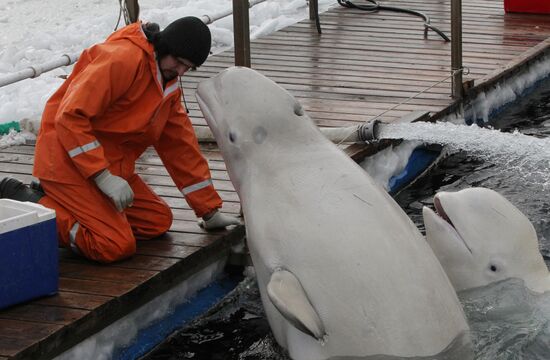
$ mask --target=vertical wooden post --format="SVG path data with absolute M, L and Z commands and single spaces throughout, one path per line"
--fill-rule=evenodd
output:
M 125 6 L 127 11 L 128 19 L 129 23 L 127 23 L 128 26 L 130 22 L 131 23 L 136 23 L 139 19 L 139 15 L 140 9 L 139 5 L 138 0 L 125 0 Z
M 454 74 L 452 78 L 452 96 L 457 99 L 463 97 L 463 72 L 461 71 L 463 67 L 462 60 L 462 0 L 451 0 L 451 68 Z
M 234 37 L 235 66 L 242 66 L 251 67 L 250 50 L 249 12 L 249 4 L 248 0 L 233 0 L 233 15 Z
M 311 20 L 315 20 L 317 15 L 316 10 L 317 8 L 318 10 L 318 0 L 308 0 L 309 8 L 309 19 Z

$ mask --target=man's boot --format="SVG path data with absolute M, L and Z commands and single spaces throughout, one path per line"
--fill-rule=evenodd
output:
M 6 177 L 0 181 L 0 198 L 5 198 L 20 201 L 28 201 L 36 203 L 44 196 L 44 193 L 38 190 L 33 189 L 16 179 L 8 177 Z

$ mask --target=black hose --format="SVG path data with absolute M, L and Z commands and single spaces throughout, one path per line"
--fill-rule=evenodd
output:
M 429 16 L 421 12 L 413 10 L 403 8 L 384 6 L 379 5 L 375 0 L 365 0 L 372 4 L 365 5 L 357 5 L 348 0 L 337 0 L 340 5 L 344 7 L 350 8 L 354 8 L 372 13 L 385 10 L 388 11 L 411 14 L 420 17 L 424 19 L 424 37 L 427 38 L 427 32 L 429 28 L 435 32 L 447 42 L 450 42 L 450 39 L 440 30 L 434 26 L 430 24 L 430 20 Z

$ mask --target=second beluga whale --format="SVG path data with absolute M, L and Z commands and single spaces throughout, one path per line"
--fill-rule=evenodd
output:
M 475 187 L 453 192 L 438 192 L 434 198 L 435 212 L 427 207 L 423 207 L 423 216 L 426 229 L 426 238 L 448 275 L 456 290 L 460 291 L 487 285 L 491 283 L 511 278 L 523 279 L 527 288 L 540 294 L 550 290 L 550 274 L 539 250 L 538 238 L 534 227 L 527 217 L 515 206 L 498 192 L 487 188 Z

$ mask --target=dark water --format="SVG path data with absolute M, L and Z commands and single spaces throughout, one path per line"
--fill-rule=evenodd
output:
M 200 360 L 229 360 L 233 359 L 246 360 L 259 360 L 263 359 L 276 360 L 284 360 L 289 359 L 279 347 L 272 336 L 261 302 L 258 288 L 253 277 L 248 276 L 229 294 L 219 303 L 205 314 L 174 335 L 164 343 L 160 345 L 143 359 L 157 360 L 193 359 Z
M 252 278 L 248 277 L 218 305 L 180 331 L 144 358 L 148 360 L 195 359 L 284 360 L 288 358 L 273 339 L 261 305 L 258 289 Z M 546 193 L 534 194 L 517 181 L 501 175 L 497 166 L 463 152 L 458 152 L 446 158 L 432 171 L 414 185 L 398 194 L 395 198 L 423 233 L 424 229 L 422 218 L 422 205 L 432 206 L 432 196 L 439 190 L 456 191 L 466 187 L 481 186 L 499 191 L 528 216 L 533 223 L 539 236 L 541 251 L 547 263 L 550 264 L 550 203 Z M 550 359 L 550 324 L 545 318 L 539 324 L 525 321 L 534 310 L 518 312 L 516 303 L 509 317 L 503 317 L 497 322 L 491 322 L 487 316 L 503 302 L 508 305 L 511 299 L 527 292 L 516 291 L 520 284 L 495 284 L 488 294 L 467 294 L 461 298 L 469 319 L 473 324 L 473 337 L 476 344 L 476 359 Z M 529 136 L 544 138 L 550 136 L 550 79 L 527 97 L 508 108 L 494 119 L 491 125 L 504 131 L 518 131 Z M 525 330 L 529 325 L 541 327 L 542 332 L 530 331 L 538 339 L 530 349 L 520 350 L 521 339 L 530 336 L 525 332 L 506 332 L 514 323 Z M 494 292 L 505 295 L 495 297 Z M 530 351 L 540 355 L 530 356 Z M 533 300 L 529 306 L 537 301 Z

